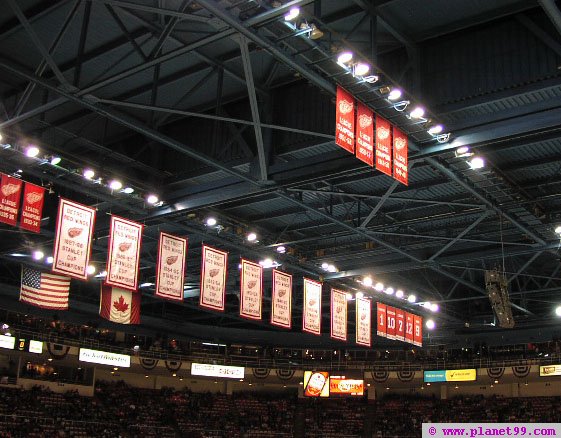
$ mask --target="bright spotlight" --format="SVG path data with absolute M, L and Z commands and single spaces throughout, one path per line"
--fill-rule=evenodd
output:
M 444 129 L 443 126 L 443 125 L 439 124 L 431 126 L 427 132 L 431 135 L 436 135 L 442 133 L 443 129 Z
M 419 119 L 423 117 L 425 113 L 425 111 L 423 107 L 417 106 L 411 111 L 410 116 L 413 119 Z
M 561 234 L 561 225 L 558 225 L 555 229 L 555 233 L 560 234 Z
M 395 88 L 391 90 L 388 95 L 388 100 L 393 101 L 397 100 L 402 96 L 402 92 L 400 89 L 396 88 Z
M 247 235 L 247 239 L 249 242 L 253 242 L 256 241 L 257 237 L 256 233 L 252 232 L 251 232 Z
M 322 269 L 324 270 L 328 270 L 329 266 L 330 265 L 326 262 L 323 262 L 321 266 Z
M 95 172 L 91 169 L 88 168 L 83 171 L 83 174 L 84 178 L 89 179 L 93 179 L 94 175 L 95 177 Z
M 158 203 L 159 202 L 159 198 L 155 195 L 153 194 L 151 194 L 146 197 L 146 202 L 153 205 Z
M 376 291 L 383 291 L 384 287 L 383 283 L 379 282 L 374 286 L 374 287 Z
M 469 166 L 474 170 L 483 168 L 485 166 L 485 162 L 483 158 L 476 156 L 477 157 L 473 157 L 469 162 Z
M 211 227 L 216 225 L 217 223 L 217 222 L 216 218 L 212 217 L 210 217 L 206 219 L 206 225 Z
M 50 160 L 50 164 L 54 166 L 58 165 L 62 161 L 61 157 L 57 156 L 52 156 Z
M 387 287 L 389 288 L 386 288 L 385 293 L 389 295 L 393 295 L 394 291 L 395 290 L 391 287 Z
M 109 184 L 109 188 L 112 190 L 119 190 L 122 188 L 122 184 L 120 181 L 116 180 L 111 180 Z
M 415 303 L 416 301 L 416 296 L 414 295 L 409 295 L 407 299 L 408 302 L 411 303 Z
M 346 299 L 348 300 L 352 300 L 352 294 L 350 293 L 346 293 Z
M 555 310 L 556 315 L 559 317 L 561 317 L 561 306 L 557 306 Z
M 48 264 L 52 264 L 54 262 L 54 258 L 51 256 L 50 256 L 46 258 L 46 263 Z
M 373 282 L 372 278 L 369 276 L 363 278 L 363 285 L 368 287 L 372 286 Z
M 360 292 L 356 292 L 355 297 L 361 299 L 359 298 L 363 298 L 364 294 L 363 293 L 359 291 Z
M 25 156 L 32 158 L 36 157 L 39 153 L 40 152 L 38 147 L 34 145 L 30 145 L 26 150 L 25 154 L 27 155 Z
M 287 251 L 286 250 L 285 246 L 281 246 L 283 245 L 276 247 L 276 251 L 281 254 L 283 254 Z
M 438 312 L 439 310 L 439 305 L 437 303 L 433 303 L 432 305 L 431 303 L 430 310 L 433 312 Z
M 43 259 L 44 255 L 43 251 L 37 250 L 33 252 L 33 259 L 38 261 Z
M 367 74 L 370 70 L 370 66 L 368 64 L 364 63 L 357 63 L 354 67 L 354 72 L 355 76 L 363 76 Z
M 343 65 L 351 61 L 353 57 L 353 53 L 349 51 L 345 51 L 345 52 L 340 53 L 337 59 L 338 64 Z
M 434 320 L 430 319 L 426 321 L 426 326 L 429 330 L 433 330 L 436 326 Z
M 404 292 L 402 290 L 398 289 L 396 292 L 395 296 L 398 298 L 403 298 L 404 296 Z
M 134 188 L 130 187 L 126 187 L 121 191 L 126 194 L 130 194 L 134 193 Z
M 290 9 L 290 10 L 284 17 L 285 21 L 291 21 L 298 17 L 300 13 L 300 9 L 298 7 L 294 7 Z
M 327 271 L 332 273 L 337 272 L 337 268 L 334 265 L 330 264 L 327 269 L 327 270 L 329 270 Z
M 96 270 L 96 267 L 93 265 L 88 265 L 87 268 L 87 273 L 88 275 L 92 275 L 95 274 Z

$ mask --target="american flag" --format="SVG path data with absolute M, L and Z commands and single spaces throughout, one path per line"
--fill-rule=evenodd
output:
M 36 269 L 22 266 L 22 272 L 20 294 L 20 301 L 28 304 L 47 309 L 64 310 L 68 310 L 68 302 L 70 283 L 70 278 L 63 276 L 42 272 Z

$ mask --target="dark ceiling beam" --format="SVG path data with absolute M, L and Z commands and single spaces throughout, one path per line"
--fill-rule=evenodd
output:
M 559 34 L 561 34 L 561 12 L 557 6 L 555 0 L 538 0 L 538 2 L 545 12 L 555 27 Z
M 69 3 L 72 0 L 58 0 L 60 1 L 40 2 L 29 8 L 24 11 L 25 16 L 28 17 L 28 21 L 31 23 L 47 16 L 53 12 Z M 11 18 L 0 27 L 0 41 L 21 30 L 23 26 L 17 17 Z
M 154 7 L 122 0 L 87 0 L 89 1 L 119 7 L 126 9 L 132 9 L 141 11 L 180 19 L 183 21 L 188 21 L 206 23 L 209 21 L 208 17 L 201 16 L 180 11 L 168 9 L 160 7 Z
M 514 17 L 534 35 L 550 48 L 559 56 L 561 56 L 561 44 L 558 40 L 554 38 L 541 27 L 528 17 L 523 14 L 518 14 Z

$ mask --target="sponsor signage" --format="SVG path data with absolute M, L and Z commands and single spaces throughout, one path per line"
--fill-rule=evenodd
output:
M 242 379 L 244 378 L 245 371 L 244 367 L 229 366 L 197 363 L 191 363 L 191 374 L 194 376 L 217 377 L 221 378 Z
M 330 376 L 330 380 L 329 387 L 330 396 L 362 396 L 364 393 L 364 380 L 360 379 L 349 379 L 344 376 Z
M 455 382 L 476 381 L 476 369 L 460 369 L 458 370 L 442 370 L 424 371 L 424 382 Z
M 43 343 L 42 341 L 30 340 L 29 343 L 28 351 L 31 353 L 41 354 L 43 351 Z
M 92 363 L 106 365 L 121 367 L 130 367 L 130 356 L 128 355 L 119 354 L 83 348 L 80 348 L 79 355 L 79 361 Z
M 0 348 L 10 349 L 14 349 L 15 347 L 15 337 L 2 335 L 0 337 Z
M 304 371 L 304 396 L 309 397 L 329 397 L 330 381 L 328 372 L 320 371 L 315 372 L 309 371 Z
M 551 376 L 561 376 L 561 365 L 549 365 L 545 366 L 540 366 L 540 377 Z

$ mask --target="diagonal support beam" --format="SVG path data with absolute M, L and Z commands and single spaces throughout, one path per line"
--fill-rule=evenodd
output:
M 372 209 L 368 215 L 361 224 L 359 228 L 365 228 L 371 221 L 382 207 L 386 201 L 391 195 L 394 191 L 399 185 L 399 181 L 394 181 L 383 196 L 380 199 L 376 206 Z
M 561 12 L 557 6 L 555 0 L 538 0 L 538 2 L 544 10 L 547 16 L 548 16 L 559 33 L 561 34 Z
M 527 269 L 542 253 L 543 252 L 536 252 L 523 266 L 519 268 L 519 270 L 508 279 L 508 284 L 509 284 Z

